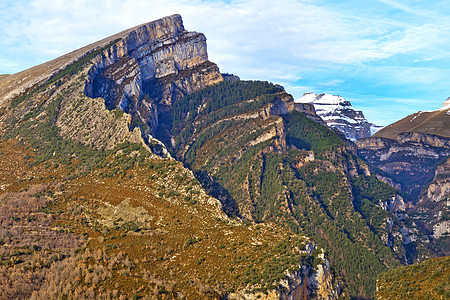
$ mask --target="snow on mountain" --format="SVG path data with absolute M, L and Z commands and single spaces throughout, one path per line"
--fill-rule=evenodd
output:
M 303 96 L 294 101 L 300 103 L 309 103 L 313 104 L 317 114 L 326 122 L 328 126 L 341 132 L 350 140 L 355 141 L 361 138 L 369 137 L 383 127 L 368 122 L 365 118 L 361 110 L 356 109 L 351 106 L 351 103 L 340 96 L 327 94 L 323 94 L 305 93 Z
M 442 107 L 438 109 L 441 110 L 445 110 L 450 109 L 450 97 L 448 98 L 444 101 L 444 102 Z

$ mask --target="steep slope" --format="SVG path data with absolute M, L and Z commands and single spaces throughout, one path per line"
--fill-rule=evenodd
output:
M 183 98 L 175 104 L 172 111 L 161 120 L 161 124 L 167 124 L 161 139 L 170 131 L 171 139 L 164 140 L 170 152 L 192 170 L 209 193 L 220 200 L 227 214 L 240 216 L 258 223 L 275 222 L 297 233 L 312 236 L 317 243 L 326 249 L 337 276 L 345 283 L 344 294 L 349 297 L 372 297 L 375 292 L 375 277 L 389 267 L 398 266 L 400 262 L 413 261 L 428 255 L 420 241 L 410 249 L 407 245 L 407 233 L 410 227 L 388 210 L 386 203 L 395 206 L 393 199 L 401 198 L 394 189 L 371 176 L 368 166 L 354 155 L 355 149 L 346 146 L 336 133 L 319 123 L 320 119 L 314 116 L 311 109 L 304 109 L 307 103 L 295 103 L 292 97 L 280 87 L 266 82 L 234 81 L 211 86 Z
M 447 197 L 449 176 L 448 167 L 448 157 L 450 153 L 450 138 L 447 131 L 450 120 L 448 113 L 450 108 L 448 98 L 439 110 L 428 112 L 418 112 L 388 126 L 376 133 L 373 137 L 359 140 L 357 143 L 359 155 L 384 172 L 378 172 L 378 177 L 388 183 L 402 190 L 406 196 L 407 215 L 412 218 L 420 231 L 427 234 L 429 248 L 437 255 L 449 255 L 448 246 L 450 242 L 448 235 L 450 231 L 448 219 Z
M 439 255 L 450 255 L 450 205 L 449 201 L 450 193 L 450 158 L 448 158 L 436 168 L 433 180 L 427 187 L 422 194 L 416 210 L 418 212 L 415 218 L 419 222 L 427 229 L 429 235 L 432 239 L 431 248 L 432 246 L 433 251 Z
M 280 86 L 266 82 L 244 81 L 229 75 L 222 76 L 216 65 L 207 60 L 205 36 L 184 30 L 180 16 L 175 15 L 136 27 L 32 69 L 6 77 L 0 81 L 1 106 L 0 111 L 0 178 L 2 217 L 1 267 L 2 293 L 7 298 L 41 295 L 45 298 L 145 297 L 172 298 L 264 298 L 269 299 L 311 297 L 330 299 L 345 297 L 374 297 L 376 275 L 392 267 L 429 256 L 414 225 L 402 216 L 402 199 L 396 190 L 378 180 L 356 153 L 354 145 L 325 126 L 310 103 L 298 103 Z M 59 238 L 64 242 L 44 245 Z
M 323 260 L 320 249 L 308 238 L 295 235 L 274 224 L 247 224 L 228 218 L 223 212 L 219 201 L 207 195 L 189 170 L 173 159 L 160 159 L 136 144 L 123 144 L 107 153 L 100 165 L 75 160 L 64 163 L 64 154 L 60 152 L 40 163 L 43 149 L 34 149 L 28 146 L 22 137 L 6 140 L 1 137 L 0 178 L 1 235 L 0 298 L 5 299 L 34 297 L 47 299 L 76 298 L 162 298 L 212 299 L 227 296 L 230 300 L 243 294 L 278 299 L 284 294 L 301 293 L 312 296 L 317 288 L 331 299 L 336 299 L 328 262 Z M 105 156 L 104 152 L 80 145 L 77 150 L 89 152 L 88 157 Z
M 162 143 L 150 136 L 150 132 L 162 127 L 158 120 L 186 94 L 223 80 L 215 64 L 207 61 L 205 38 L 202 34 L 184 31 L 180 15 L 175 15 L 131 29 L 37 67 L 7 77 L 0 81 L 0 191 L 1 221 L 0 260 L 0 297 L 9 299 L 26 297 L 50 299 L 73 298 L 145 298 L 170 298 L 205 299 L 252 297 L 275 299 L 301 296 L 335 299 L 339 296 L 339 289 L 323 251 L 309 237 L 297 235 L 274 223 L 254 224 L 230 218 L 223 212 L 221 203 L 206 193 L 191 171 L 170 157 Z M 306 110 L 311 106 L 299 105 Z
M 449 113 L 450 109 L 450 98 L 448 98 L 440 109 L 432 111 L 420 111 L 410 115 L 388 126 L 374 134 L 374 137 L 380 137 L 392 139 L 396 139 L 399 134 L 405 132 L 419 132 L 419 133 L 435 135 L 446 137 L 450 137 L 450 128 L 448 125 L 450 121 L 450 117 Z
M 383 171 L 387 174 L 396 182 L 398 187 L 409 195 L 414 204 L 417 202 L 424 186 L 428 184 L 432 179 L 438 164 L 450 154 L 450 139 L 438 136 L 419 133 L 406 133 L 397 134 L 397 140 L 377 137 L 373 137 L 359 140 L 357 143 L 359 155 L 369 162 Z
M 203 34 L 184 30 L 182 19 L 178 14 L 145 24 L 112 36 L 99 42 L 83 48 L 50 62 L 8 77 L 1 81 L 0 90 L 3 106 L 17 107 L 28 98 L 34 99 L 34 106 L 49 94 L 37 99 L 39 95 L 53 93 L 50 98 L 57 98 L 57 94 L 64 94 L 64 100 L 60 105 L 64 110 L 57 123 L 65 135 L 65 122 L 78 118 L 77 114 L 65 108 L 78 107 L 77 101 L 84 103 L 86 109 L 93 107 L 88 114 L 84 114 L 88 119 L 81 120 L 83 124 L 94 123 L 96 105 L 104 105 L 110 110 L 117 108 L 131 114 L 131 129 L 139 127 L 140 132 L 135 132 L 135 136 L 141 134 L 146 142 L 150 143 L 152 131 L 157 127 L 159 110 L 171 105 L 172 102 L 186 94 L 223 80 L 217 66 L 207 60 L 206 39 Z M 105 137 L 91 136 L 90 141 L 95 140 L 99 147 L 112 144 Z M 80 130 L 77 136 L 70 136 L 82 142 L 85 131 Z M 21 105 L 21 113 L 31 108 Z M 100 128 L 97 132 L 105 132 Z M 95 100 L 101 96 L 102 100 Z
M 349 139 L 355 142 L 357 140 L 361 138 L 369 137 L 383 127 L 368 122 L 365 118 L 361 110 L 358 110 L 352 107 L 350 102 L 339 96 L 327 94 L 322 94 L 306 93 L 300 98 L 294 101 L 298 103 L 309 103 L 314 105 L 317 114 L 325 121 L 328 126 L 341 132 Z
M 431 259 L 417 265 L 408 266 L 388 271 L 380 276 L 377 282 L 377 294 L 376 299 L 380 300 L 389 299 L 446 299 L 450 298 L 450 291 L 448 286 L 450 269 L 450 257 L 446 257 Z

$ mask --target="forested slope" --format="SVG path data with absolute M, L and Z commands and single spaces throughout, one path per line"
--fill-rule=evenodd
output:
M 399 232 L 400 222 L 389 212 L 382 209 L 378 203 L 391 199 L 397 191 L 371 176 L 369 169 L 333 131 L 313 121 L 291 104 L 292 97 L 284 92 L 281 87 L 265 82 L 251 82 L 239 81 L 231 83 L 224 82 L 188 96 L 176 103 L 171 114 L 166 116 L 166 128 L 173 136 L 172 153 L 193 170 L 197 177 L 210 194 L 221 200 L 226 212 L 257 222 L 275 222 L 289 229 L 295 234 L 307 234 L 326 249 L 336 273 L 345 283 L 347 296 L 369 297 L 375 295 L 375 277 L 389 267 L 397 266 L 408 259 Z

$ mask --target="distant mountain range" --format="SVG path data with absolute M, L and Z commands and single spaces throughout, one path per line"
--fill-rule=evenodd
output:
M 313 104 L 317 114 L 325 121 L 328 126 L 341 132 L 349 139 L 355 142 L 359 139 L 369 137 L 382 128 L 382 127 L 369 122 L 367 120 L 364 116 L 363 112 L 352 107 L 351 103 L 340 96 L 327 94 L 306 93 L 300 98 L 295 100 L 295 102 L 302 103 L 308 103 Z
M 444 102 L 442 107 L 433 111 L 420 111 L 410 115 L 382 129 L 369 138 L 360 139 L 357 143 L 359 156 L 365 159 L 371 164 L 383 171 L 377 177 L 404 192 L 410 207 L 410 214 L 414 220 L 417 232 L 420 228 L 425 229 L 430 247 L 440 255 L 450 255 L 450 211 L 449 207 L 450 189 L 450 98 Z

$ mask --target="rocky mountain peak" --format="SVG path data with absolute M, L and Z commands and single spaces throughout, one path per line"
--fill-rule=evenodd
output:
M 310 93 L 306 93 L 301 97 L 295 101 L 299 103 L 309 103 L 314 105 L 317 114 L 325 121 L 328 126 L 341 132 L 350 140 L 355 141 L 361 138 L 369 137 L 382 127 L 368 122 L 365 118 L 361 110 L 353 108 L 350 102 L 342 97 L 337 95 L 333 95 L 324 93 L 320 94 Z
M 85 94 L 92 98 L 103 98 L 108 109 L 120 109 L 132 115 L 141 128 L 145 138 L 155 134 L 162 114 L 166 111 L 179 99 L 206 86 L 223 81 L 223 77 L 214 63 L 208 61 L 206 38 L 202 33 L 186 31 L 180 15 L 174 15 L 133 28 L 119 35 L 119 40 L 115 44 L 93 60 L 94 65 L 89 72 L 89 77 L 86 83 Z

